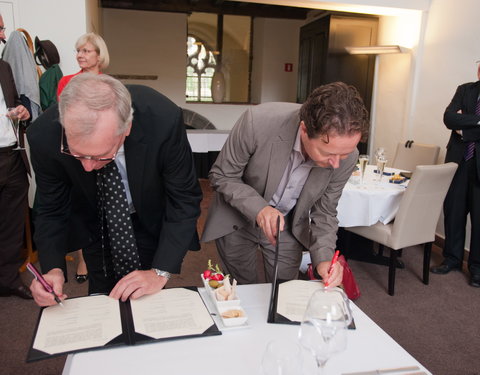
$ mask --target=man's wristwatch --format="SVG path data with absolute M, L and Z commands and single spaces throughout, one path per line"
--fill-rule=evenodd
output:
M 162 276 L 167 278 L 168 281 L 171 277 L 171 274 L 169 272 L 161 270 L 154 268 L 151 269 L 154 270 L 157 275 L 158 276 Z

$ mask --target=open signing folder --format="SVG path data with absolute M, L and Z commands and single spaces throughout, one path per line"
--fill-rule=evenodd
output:
M 42 308 L 27 360 L 32 361 L 47 358 L 51 356 L 87 350 L 106 348 L 118 345 L 131 345 L 161 340 L 185 338 L 208 335 L 221 335 L 196 288 L 174 288 L 162 290 L 156 294 L 144 296 L 138 299 L 122 302 L 103 295 L 90 296 L 68 299 L 63 302 L 63 307 L 59 305 Z

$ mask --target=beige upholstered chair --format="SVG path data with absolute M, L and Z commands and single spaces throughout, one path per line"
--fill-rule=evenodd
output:
M 413 142 L 410 147 L 405 147 L 409 142 L 408 140 L 407 143 L 403 143 L 399 142 L 397 145 L 396 152 L 391 167 L 414 172 L 414 170 L 417 165 L 431 165 L 436 164 L 440 149 L 440 147 L 435 145 L 423 144 Z
M 429 270 L 431 247 L 434 240 L 436 227 L 445 197 L 457 167 L 457 163 L 448 163 L 446 164 L 417 166 L 400 204 L 399 210 L 393 222 L 386 225 L 378 222 L 372 226 L 350 227 L 345 229 L 390 248 L 389 274 L 388 281 L 388 294 L 394 295 L 395 276 L 397 257 L 397 252 L 402 249 L 413 245 L 424 244 L 423 283 L 428 285 L 429 279 Z

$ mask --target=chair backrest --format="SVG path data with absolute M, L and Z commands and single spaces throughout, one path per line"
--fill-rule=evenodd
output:
M 434 241 L 436 228 L 444 200 L 458 165 L 455 163 L 448 163 L 437 165 L 425 165 L 417 166 L 414 172 L 400 204 L 399 210 L 395 218 L 393 225 L 391 242 L 392 248 L 397 249 L 415 245 Z
M 413 171 L 417 165 L 431 165 L 436 164 L 440 149 L 439 146 L 427 144 L 412 143 L 410 147 L 406 147 L 404 143 L 399 142 L 397 145 L 396 152 L 391 166 L 402 170 Z

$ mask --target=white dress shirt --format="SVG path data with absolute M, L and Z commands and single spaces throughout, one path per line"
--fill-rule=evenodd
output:
M 11 146 L 16 143 L 16 139 L 14 131 L 9 119 L 6 116 L 7 108 L 4 96 L 3 91 L 0 86 L 0 148 Z

